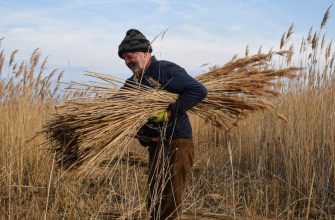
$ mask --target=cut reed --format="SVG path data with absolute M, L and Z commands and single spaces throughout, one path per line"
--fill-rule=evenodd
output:
M 56 152 L 57 163 L 66 169 L 77 168 L 79 174 L 85 173 L 90 168 L 97 166 L 108 153 L 111 158 L 119 157 L 125 150 L 129 143 L 135 136 L 139 128 L 144 124 L 150 116 L 166 109 L 170 103 L 174 103 L 178 96 L 160 89 L 152 89 L 136 83 L 128 82 L 106 75 L 88 71 L 87 75 L 103 81 L 104 83 L 94 83 L 90 84 L 72 83 L 73 89 L 85 93 L 84 97 L 70 100 L 57 107 L 57 112 L 44 127 L 43 131 L 48 135 L 48 142 L 52 147 L 52 151 Z M 286 56 L 289 52 L 283 51 L 279 53 L 275 52 L 237 59 L 229 62 L 222 67 L 214 69 L 195 78 L 208 88 L 208 97 L 189 111 L 222 130 L 227 130 L 252 112 L 271 109 L 273 107 L 269 99 L 280 94 L 278 88 L 275 84 L 277 79 L 284 77 L 292 79 L 301 68 L 291 67 L 281 69 L 271 68 L 270 64 L 273 56 L 278 55 Z M 124 84 L 128 85 L 122 89 L 117 89 Z

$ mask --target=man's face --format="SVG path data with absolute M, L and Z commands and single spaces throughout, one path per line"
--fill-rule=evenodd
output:
M 145 71 L 148 60 L 148 56 L 150 56 L 150 54 L 149 53 L 137 52 L 125 52 L 124 54 L 123 52 L 123 57 L 128 68 L 135 74 L 141 74 Z

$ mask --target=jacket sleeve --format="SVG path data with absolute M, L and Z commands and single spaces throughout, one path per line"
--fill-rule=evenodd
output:
M 165 74 L 167 74 L 167 82 L 164 88 L 170 92 L 179 94 L 179 96 L 175 103 L 169 104 L 169 108 L 171 111 L 173 118 L 177 117 L 182 114 L 196 105 L 206 97 L 208 92 L 205 86 L 189 75 L 187 73 L 185 70 L 177 65 L 169 64 L 167 68 Z

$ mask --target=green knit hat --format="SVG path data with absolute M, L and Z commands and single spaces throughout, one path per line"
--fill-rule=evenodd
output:
M 144 35 L 139 31 L 135 29 L 132 29 L 128 30 L 125 37 L 122 41 L 119 46 L 118 54 L 121 59 L 123 59 L 122 54 L 125 52 L 152 52 L 152 48 L 150 43 Z

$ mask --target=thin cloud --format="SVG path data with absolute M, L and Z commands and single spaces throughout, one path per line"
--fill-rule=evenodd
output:
M 228 1 L 210 0 L 204 2 L 187 0 L 182 1 L 172 0 L 146 0 L 142 1 L 130 0 L 74 0 L 63 3 L 52 1 L 40 5 L 35 3 L 18 4 L 14 2 L 10 2 L 0 5 L 0 37 L 6 37 L 2 45 L 10 50 L 19 49 L 21 57 L 29 55 L 38 46 L 43 54 L 50 55 L 49 63 L 57 67 L 77 70 L 86 69 L 103 72 L 124 74 L 124 78 L 129 75 L 129 71 L 117 54 L 118 45 L 129 28 L 136 28 L 142 31 L 149 39 L 153 39 L 157 34 L 169 28 L 163 39 L 159 38 L 154 43 L 154 54 L 160 58 L 170 60 L 179 64 L 184 67 L 193 74 L 199 73 L 201 64 L 206 63 L 210 65 L 223 64 L 237 53 L 244 55 L 245 45 L 250 44 L 250 53 L 257 53 L 259 46 L 262 46 L 264 51 L 278 47 L 280 38 L 282 34 L 293 21 L 297 26 L 296 35 L 303 32 L 297 28 L 303 24 L 295 21 L 304 21 L 305 16 L 298 13 L 288 13 L 293 17 L 281 16 L 284 8 L 287 12 L 292 9 L 294 2 L 268 3 L 262 0 L 245 1 L 240 0 L 235 2 Z M 330 5 L 323 3 L 325 9 Z M 328 27 L 333 24 L 331 18 Z M 275 16 L 267 16 L 271 12 Z M 333 31 L 329 27 L 329 32 Z
M 146 0 L 150 3 L 153 3 L 158 6 L 159 11 L 162 12 L 166 12 L 171 11 L 171 6 L 168 0 Z

